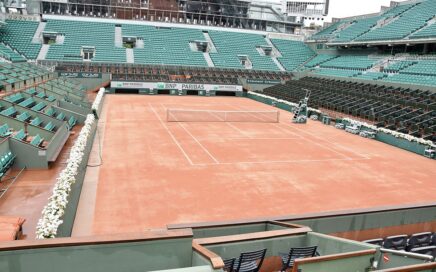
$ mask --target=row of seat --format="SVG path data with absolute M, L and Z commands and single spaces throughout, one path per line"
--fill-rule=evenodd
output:
M 436 141 L 436 94 L 426 91 L 361 83 L 342 80 L 309 77 L 288 81 L 285 85 L 280 84 L 264 89 L 262 93 L 274 97 L 296 103 L 306 96 L 306 89 L 311 89 L 310 107 L 320 108 L 346 114 L 365 119 L 375 122 L 378 127 L 383 127 L 429 140 Z
M 0 155 L 0 180 L 12 166 L 14 162 L 15 158 L 15 154 L 14 156 L 11 151 L 7 151 L 6 153 Z
M 223 260 L 225 265 L 224 270 L 228 272 L 256 272 L 260 270 L 262 266 L 266 253 L 267 249 L 260 249 L 255 251 L 245 252 L 241 253 L 238 257 L 231 258 Z M 282 262 L 282 266 L 281 271 L 286 271 L 294 266 L 295 260 L 303 258 L 313 257 L 319 255 L 317 251 L 317 246 L 310 246 L 308 247 L 295 247 L 291 248 L 288 252 L 284 253 L 279 253 Z
M 43 144 L 44 140 L 39 134 L 38 134 L 34 136 L 30 136 L 22 129 L 11 136 L 15 139 L 25 142 L 27 142 L 34 146 L 39 147 Z
M 387 249 L 400 250 L 415 252 L 420 251 L 415 249 L 432 246 L 436 246 L 436 233 L 428 232 L 423 232 L 421 233 L 416 233 L 409 236 L 405 234 L 401 235 L 390 236 L 383 238 L 379 238 L 367 240 L 363 241 L 363 242 L 381 246 L 382 247 Z

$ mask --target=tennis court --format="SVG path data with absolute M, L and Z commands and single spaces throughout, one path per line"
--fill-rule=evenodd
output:
M 245 98 L 223 97 L 196 97 L 107 95 L 105 101 L 99 132 L 96 138 L 90 164 L 99 163 L 101 150 L 102 165 L 91 170 L 87 174 L 76 219 L 74 235 L 101 234 L 141 231 L 148 228 L 164 228 L 167 224 L 252 218 L 372 207 L 432 201 L 434 197 L 436 169 L 433 161 L 376 141 L 362 138 L 314 121 L 304 125 L 290 123 L 291 113 L 280 111 L 280 122 L 261 122 L 254 120 L 260 116 L 253 111 L 271 112 L 277 109 Z M 210 122 L 202 115 L 198 121 L 168 122 L 168 111 L 173 109 L 181 111 L 177 118 L 197 118 L 196 114 L 205 110 L 212 111 Z M 245 114 L 242 120 L 227 122 L 212 119 L 224 112 L 251 112 L 252 120 Z M 268 113 L 268 118 L 274 118 Z

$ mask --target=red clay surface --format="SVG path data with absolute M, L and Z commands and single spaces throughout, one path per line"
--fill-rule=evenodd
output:
M 23 235 L 20 239 L 34 239 L 37 222 L 41 216 L 42 211 L 52 193 L 52 189 L 59 174 L 65 166 L 66 161 L 69 156 L 71 148 L 81 129 L 80 125 L 73 128 L 72 134 L 67 141 L 55 163 L 48 169 L 28 170 L 24 170 L 14 183 L 10 186 L 8 190 L 0 199 L 0 216 L 5 215 L 20 216 L 26 219 L 23 228 Z M 4 177 L 0 185 L 0 189 L 4 189 L 10 185 L 11 181 L 7 181 L 9 177 L 16 176 L 20 172 L 19 168 L 8 172 L 8 177 Z
M 309 213 L 433 201 L 436 188 L 436 162 L 403 150 L 372 140 L 362 138 L 314 121 L 304 125 L 290 123 L 291 114 L 281 111 L 281 123 L 235 123 L 217 122 L 186 123 L 166 122 L 166 108 L 206 109 L 213 110 L 270 110 L 274 108 L 244 98 L 109 95 L 105 99 L 105 113 L 99 121 L 105 123 L 102 151 L 103 164 L 100 168 L 90 234 L 103 234 L 142 231 L 147 228 L 161 228 L 168 224 L 238 219 Z

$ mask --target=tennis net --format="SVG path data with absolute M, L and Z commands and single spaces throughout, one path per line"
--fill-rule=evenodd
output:
M 273 123 L 278 123 L 280 115 L 279 111 L 275 110 L 265 111 L 246 111 L 242 110 L 238 111 L 214 110 L 200 110 L 178 109 L 167 109 L 167 122 L 250 122 Z

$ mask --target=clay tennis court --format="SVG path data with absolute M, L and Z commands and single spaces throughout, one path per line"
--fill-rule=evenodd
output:
M 224 97 L 193 97 L 122 95 L 107 95 L 90 163 L 99 165 L 101 148 L 101 165 L 88 169 L 75 223 L 74 235 L 119 233 L 141 231 L 148 228 L 164 228 L 167 224 L 253 218 L 383 206 L 434 201 L 436 171 L 435 162 L 418 155 L 376 141 L 363 138 L 311 120 L 305 125 L 290 123 L 291 113 L 280 111 L 280 123 L 239 122 L 167 122 L 167 109 L 230 111 L 268 111 L 276 109 L 246 98 Z

